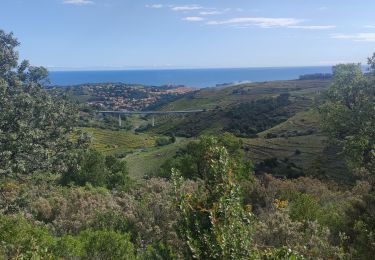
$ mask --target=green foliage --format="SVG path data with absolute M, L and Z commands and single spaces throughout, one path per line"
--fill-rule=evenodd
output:
M 70 151 L 84 146 L 85 140 L 80 134 L 74 141 L 69 138 L 77 121 L 77 112 L 71 104 L 62 98 L 56 100 L 46 93 L 41 84 L 47 75 L 47 69 L 29 66 L 27 60 L 18 65 L 18 53 L 14 50 L 19 44 L 12 34 L 7 34 L 0 30 L 0 136 L 0 174 L 30 174 L 39 171 L 45 171 L 62 172 L 66 170 L 67 162 L 75 159 L 70 156 Z
M 131 225 L 126 217 L 118 211 L 116 211 L 112 209 L 107 209 L 105 210 L 97 211 L 95 216 L 86 226 L 94 230 L 114 230 L 119 232 L 124 233 L 131 231 L 133 227 Z
M 367 259 L 371 259 L 375 253 L 374 240 L 375 227 L 374 220 L 375 213 L 373 209 L 374 197 L 373 193 L 375 182 L 374 176 L 375 172 L 375 76 L 374 71 L 375 63 L 375 55 L 369 59 L 370 73 L 364 75 L 361 69 L 360 65 L 353 64 L 339 65 L 333 68 L 333 84 L 327 94 L 327 101 L 320 109 L 323 124 L 326 131 L 334 140 L 342 146 L 347 159 L 348 164 L 358 173 L 360 177 L 369 178 L 372 187 L 369 194 L 363 195 L 352 202 L 345 212 L 346 217 L 341 222 L 340 228 L 336 226 L 334 230 L 341 229 L 346 234 L 347 246 L 352 251 L 355 258 Z
M 230 118 L 230 124 L 224 130 L 229 131 L 239 136 L 246 137 L 254 137 L 256 134 L 274 126 L 286 120 L 290 115 L 289 111 L 285 107 L 290 104 L 289 97 L 289 93 L 279 95 L 277 98 L 261 99 L 247 103 L 243 103 L 231 109 L 228 113 L 228 118 Z
M 255 165 L 255 171 L 258 173 L 267 173 L 272 174 L 275 176 L 281 177 L 285 177 L 290 179 L 299 177 L 304 176 L 304 172 L 301 168 L 296 166 L 293 162 L 291 162 L 287 159 L 280 160 L 277 158 L 273 157 L 273 158 L 266 159 L 260 162 Z
M 130 236 L 127 234 L 122 234 L 114 231 L 108 230 L 103 230 L 95 231 L 87 230 L 82 232 L 78 237 L 83 245 L 85 259 L 135 259 L 134 248 L 133 244 L 130 241 Z
M 72 183 L 82 186 L 89 184 L 96 186 L 106 187 L 110 189 L 118 187 L 124 187 L 130 184 L 130 180 L 128 176 L 128 170 L 127 172 L 126 162 L 118 159 L 113 156 L 105 156 L 101 153 L 97 151 L 93 150 L 87 150 L 80 155 L 80 162 L 79 167 L 72 168 L 65 172 L 62 177 L 61 182 L 66 185 Z
M 75 236 L 68 235 L 60 237 L 52 237 L 47 230 L 33 225 L 20 217 L 10 217 L 0 216 L 0 238 L 3 244 L 0 244 L 0 254 L 9 259 L 50 259 L 79 257 L 82 259 L 135 259 L 134 247 L 130 240 L 130 236 L 125 233 L 120 233 L 109 230 L 101 230 L 97 231 L 91 230 L 86 230 Z
M 155 143 L 155 138 L 149 135 L 143 134 L 135 134 L 129 131 L 113 131 L 108 129 L 90 128 L 79 128 L 82 132 L 86 133 L 92 137 L 91 147 L 103 153 L 115 155 L 119 153 L 128 153 L 136 149 L 142 149 L 146 148 L 153 147 Z
M 46 229 L 33 227 L 32 225 L 20 217 L 7 217 L 0 215 L 0 241 L 3 241 L 0 245 L 0 256 L 9 259 L 30 259 L 37 257 L 49 258 L 51 255 L 51 248 L 54 242 L 53 238 Z
M 294 220 L 305 221 L 303 220 L 309 221 L 313 221 L 317 219 L 321 208 L 317 201 L 311 196 L 307 194 L 299 194 L 294 200 L 291 204 L 290 213 L 291 218 Z
M 352 201 L 351 205 L 347 208 L 346 213 L 347 218 L 345 219 L 346 221 L 342 227 L 344 231 L 347 236 L 347 243 L 351 246 L 353 251 L 353 255 L 357 258 L 364 259 L 371 259 L 375 253 L 375 211 L 374 207 L 375 199 L 375 193 L 373 187 L 368 193 L 363 195 L 361 199 Z
M 82 257 L 82 259 L 84 254 L 85 254 L 82 241 L 76 237 L 74 236 L 69 235 L 65 235 L 65 236 L 55 238 L 55 243 L 53 246 L 51 250 L 53 253 L 54 257 L 72 258 L 73 257 Z
M 164 243 L 158 243 L 152 246 L 147 246 L 147 247 L 138 257 L 143 260 L 166 260 L 179 259 L 179 256 L 175 252 L 171 246 L 163 244 Z
M 171 138 L 163 137 L 159 137 L 161 138 L 157 138 L 155 142 L 156 146 L 163 146 L 168 145 L 172 143 L 173 143 L 173 139 Z
M 201 137 L 198 142 L 195 141 L 189 142 L 186 148 L 179 151 L 175 157 L 165 162 L 161 167 L 157 175 L 158 176 L 166 178 L 170 178 L 170 169 L 174 168 L 178 170 L 184 178 L 194 179 L 203 178 L 205 167 L 205 163 L 203 159 L 208 148 L 213 145 L 213 142 L 217 142 L 228 150 L 232 159 L 230 162 L 233 170 L 236 171 L 236 178 L 243 179 L 251 179 L 253 167 L 252 162 L 243 160 L 244 155 L 242 149 L 241 151 L 242 144 L 241 140 L 237 138 L 232 134 L 228 133 L 224 133 L 215 141 L 211 138 L 205 137 Z
M 333 67 L 333 83 L 327 95 L 328 100 L 320 109 L 323 125 L 328 134 L 343 147 L 349 163 L 353 168 L 365 167 L 369 169 L 373 167 L 375 140 L 375 78 L 370 74 L 366 76 L 362 72 L 360 65 L 352 64 L 346 64 Z
M 8 74 L 11 73 L 9 72 L 17 67 L 18 59 L 18 52 L 15 51 L 15 49 L 19 44 L 19 42 L 13 37 L 13 33 L 9 33 L 9 34 L 6 33 L 2 30 L 0 30 L 1 45 L 0 60 L 0 77 L 4 78 L 6 76 L 12 76 Z M 23 68 L 22 66 L 21 69 Z
M 177 204 L 180 214 L 178 225 L 179 236 L 186 242 L 186 253 L 189 257 L 205 259 L 247 259 L 254 256 L 254 251 L 251 242 L 249 238 L 252 230 L 251 221 L 252 217 L 250 213 L 244 210 L 242 207 L 239 188 L 235 181 L 236 180 L 235 173 L 231 168 L 232 164 L 225 148 L 218 145 L 217 140 L 208 137 L 203 143 L 201 161 L 201 177 L 204 182 L 200 192 L 192 193 L 185 193 L 181 188 L 181 183 L 182 179 L 178 171 L 173 170 L 173 174 L 172 178 L 176 192 Z

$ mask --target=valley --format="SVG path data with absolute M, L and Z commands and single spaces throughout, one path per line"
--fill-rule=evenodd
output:
M 116 129 L 116 115 L 109 126 L 104 128 L 86 127 L 81 128 L 92 136 L 92 147 L 107 154 L 111 154 L 123 159 L 127 162 L 130 175 L 138 179 L 155 174 L 160 166 L 167 160 L 172 158 L 190 142 L 202 135 L 220 135 L 225 132 L 230 132 L 241 139 L 242 145 L 246 160 L 250 160 L 256 164 L 255 170 L 257 174 L 271 173 L 277 176 L 291 177 L 308 176 L 350 184 L 354 177 L 349 174 L 343 163 L 336 163 L 344 160 L 334 152 L 336 147 L 330 145 L 328 138 L 322 132 L 319 127 L 319 118 L 315 108 L 322 98 L 321 93 L 325 91 L 330 84 L 330 80 L 301 80 L 254 83 L 203 89 L 183 95 L 176 99 L 171 101 L 156 109 L 160 111 L 204 109 L 204 112 L 180 116 L 172 115 L 166 115 L 156 116 L 156 124 L 152 128 L 150 115 L 133 115 L 122 116 L 124 122 L 128 125 L 127 130 Z M 168 138 L 176 135 L 175 143 L 158 146 L 155 141 L 159 138 Z M 279 97 L 284 99 L 278 106 L 271 103 Z M 98 117 L 96 114 L 93 118 L 99 122 L 111 116 Z M 346 178 L 342 178 L 342 172 L 346 172 Z

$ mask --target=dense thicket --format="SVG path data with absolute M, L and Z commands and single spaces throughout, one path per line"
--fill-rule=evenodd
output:
M 128 172 L 125 161 L 121 161 L 113 156 L 105 156 L 99 152 L 94 150 L 87 150 L 78 154 L 78 166 L 69 167 L 62 175 L 61 182 L 64 185 L 73 184 L 81 186 L 85 186 L 86 184 L 90 184 L 94 186 L 105 187 L 112 189 L 113 188 L 124 188 L 130 184 L 130 180 L 128 176 Z
M 230 118 L 230 123 L 224 130 L 231 132 L 238 136 L 245 137 L 251 137 L 286 120 L 290 114 L 286 106 L 290 104 L 289 98 L 289 94 L 285 93 L 287 94 L 282 94 L 275 98 L 261 99 L 248 103 L 244 103 L 237 106 L 228 111 L 227 117 Z

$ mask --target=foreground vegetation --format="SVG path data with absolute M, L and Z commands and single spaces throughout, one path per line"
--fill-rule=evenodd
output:
M 45 69 L 31 66 L 25 61 L 18 63 L 17 42 L 13 35 L 0 30 L 0 256 L 6 259 L 372 259 L 375 252 L 375 213 L 373 207 L 375 199 L 375 119 L 375 56 L 369 59 L 370 72 L 364 75 L 359 65 L 351 64 L 334 66 L 331 87 L 321 96 L 317 96 L 316 89 L 323 90 L 322 82 L 304 81 L 297 83 L 286 96 L 282 86 L 272 90 L 271 83 L 263 83 L 264 88 L 245 85 L 239 90 L 231 87 L 212 91 L 220 93 L 211 97 L 210 102 L 199 100 L 192 101 L 211 106 L 221 96 L 230 93 L 228 98 L 221 99 L 218 105 L 228 104 L 241 93 L 239 98 L 247 102 L 213 110 L 214 120 L 222 115 L 230 133 L 217 132 L 217 137 L 201 135 L 210 132 L 204 127 L 192 135 L 196 139 L 182 139 L 173 137 L 151 137 L 152 129 L 143 134 L 94 128 L 77 128 L 81 123 L 77 109 L 69 100 L 50 96 L 42 87 L 48 73 Z M 123 160 L 119 153 L 138 150 Z M 184 105 L 185 97 L 166 106 Z M 336 166 L 342 167 L 341 175 L 329 171 Z M 315 110 L 311 110 L 312 94 L 317 97 Z M 332 156 L 328 163 L 321 155 L 325 152 Z M 254 100 L 248 99 L 254 91 L 260 93 Z M 333 150 L 326 150 L 324 143 L 328 143 Z M 219 121 L 214 130 L 223 129 Z M 298 89 L 302 82 L 308 87 Z M 200 96 L 213 90 L 203 90 Z M 269 150 L 258 149 L 266 145 Z

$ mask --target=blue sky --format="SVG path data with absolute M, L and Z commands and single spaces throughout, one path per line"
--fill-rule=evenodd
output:
M 375 50 L 375 0 L 248 0 L 186 1 L 176 0 L 172 1 L 114 0 L 0 0 L 0 28 L 14 33 L 22 44 L 19 49 L 21 58 L 28 58 L 32 64 L 45 66 L 51 69 L 95 69 L 162 68 L 241 67 L 299 66 L 312 65 L 316 66 L 347 62 L 364 62 Z

